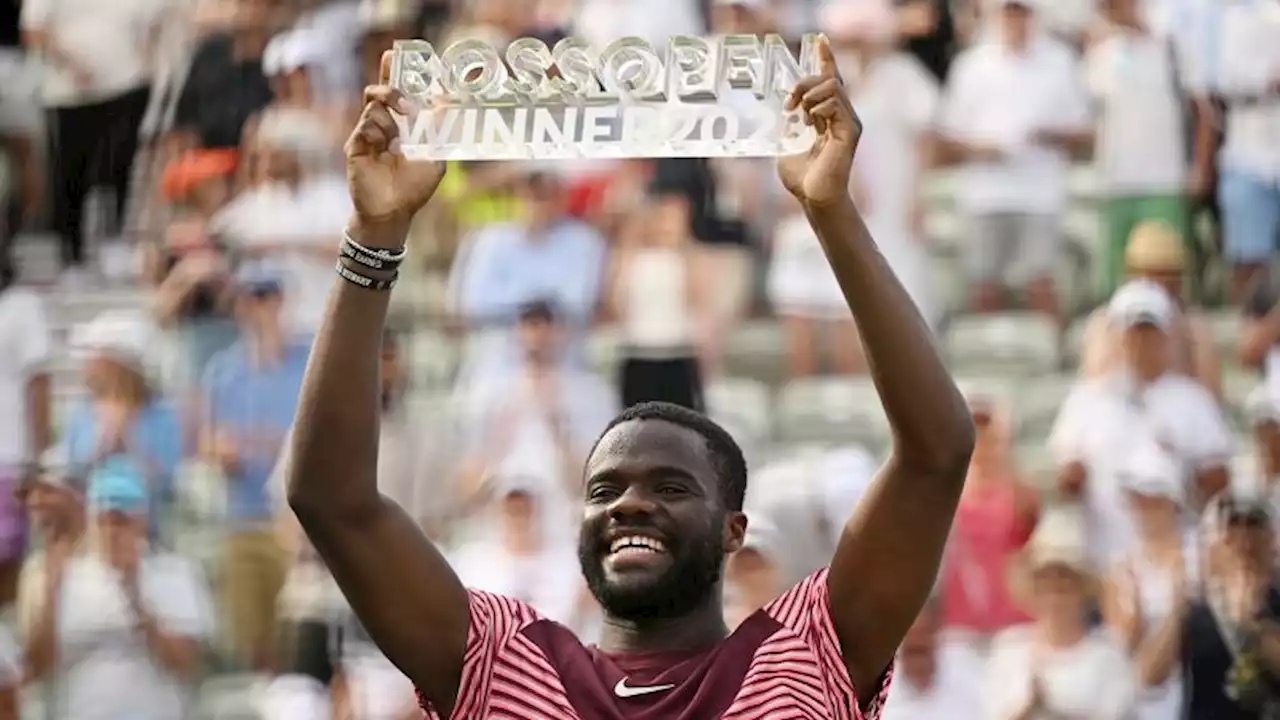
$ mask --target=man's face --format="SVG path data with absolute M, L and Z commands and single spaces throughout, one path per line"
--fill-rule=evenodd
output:
M 1166 372 L 1169 365 L 1169 357 L 1168 338 L 1165 332 L 1157 326 L 1145 323 L 1141 323 L 1126 329 L 1123 336 L 1123 347 L 1125 358 L 1130 369 L 1142 380 L 1153 380 Z
M 550 365 L 558 355 L 563 337 L 563 327 L 553 319 L 540 317 L 522 319 L 518 325 L 518 340 L 527 360 L 536 365 Z
M 1081 615 L 1084 602 L 1084 590 L 1082 577 L 1068 565 L 1051 564 L 1034 571 L 1033 582 L 1036 615 L 1040 617 L 1064 619 Z
M 545 228 L 562 216 L 565 205 L 565 197 L 558 182 L 546 176 L 538 176 L 527 180 L 521 185 L 519 194 L 526 222 L 531 227 L 537 229 Z
M 84 376 L 85 386 L 93 396 L 100 398 L 113 398 L 124 397 L 129 394 L 130 380 L 133 371 L 108 355 L 98 355 L 89 359 L 84 366 Z
M 609 614 L 623 619 L 655 619 L 680 617 L 710 601 L 716 601 L 726 554 L 740 549 L 746 526 L 745 514 L 724 508 L 719 479 L 705 441 L 697 432 L 659 420 L 634 420 L 617 425 L 603 437 L 587 462 L 584 509 L 578 552 L 583 574 L 594 597 Z
M 236 310 L 241 326 L 251 333 L 259 333 L 278 322 L 282 304 L 282 288 L 278 282 L 252 283 L 242 289 L 237 299 Z
M 1275 553 L 1274 536 L 1270 522 L 1265 516 L 1257 513 L 1233 513 L 1227 517 L 1224 538 L 1224 544 L 1233 561 L 1242 563 L 1252 568 L 1263 569 L 1272 567 Z
M 1033 12 L 1027 6 L 1016 4 L 1004 4 L 1000 11 L 1001 25 L 1004 40 L 1008 45 L 1020 48 L 1025 46 L 1030 38 Z
M 104 511 L 96 514 L 93 529 L 98 534 L 99 546 L 105 557 L 115 561 L 119 561 L 128 558 L 131 553 L 136 555 L 140 541 L 145 537 L 146 525 L 144 516 L 117 511 Z

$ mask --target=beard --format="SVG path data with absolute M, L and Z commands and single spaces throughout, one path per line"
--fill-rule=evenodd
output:
M 621 580 L 608 577 L 603 564 L 609 552 L 605 529 L 607 518 L 601 522 L 584 525 L 579 538 L 578 557 L 584 578 L 591 593 L 608 615 L 627 620 L 661 620 L 682 617 L 705 603 L 716 591 L 722 575 L 725 558 L 723 535 L 720 529 L 724 517 L 712 517 L 710 526 L 693 538 L 679 539 L 667 533 L 660 533 L 672 562 L 658 574 L 640 579 L 625 578 Z M 630 530 L 657 529 L 650 524 L 626 526 Z

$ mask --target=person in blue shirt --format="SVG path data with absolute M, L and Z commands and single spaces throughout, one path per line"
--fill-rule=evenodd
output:
M 64 425 L 60 441 L 63 456 L 69 466 L 92 467 L 113 456 L 125 456 L 135 464 L 148 482 L 150 507 L 148 533 L 152 541 L 160 540 L 165 507 L 172 499 L 175 474 L 182 458 L 181 427 L 176 405 L 149 381 L 146 360 L 155 342 L 154 326 L 142 316 L 121 312 L 108 312 L 73 330 L 70 344 L 73 352 L 84 358 L 84 383 L 88 393 L 86 400 L 72 410 Z
M 226 483 L 227 526 L 222 556 L 222 599 L 225 616 L 237 619 L 229 627 L 232 657 L 251 669 L 269 671 L 275 663 L 276 598 L 285 580 L 288 560 L 275 531 L 274 507 L 268 493 L 268 480 L 274 468 L 294 416 L 309 351 L 309 343 L 286 334 L 280 314 L 285 300 L 284 278 L 274 266 L 256 263 L 243 267 L 238 274 L 235 313 L 241 328 L 241 339 L 211 359 L 201 385 L 206 416 L 201 436 L 201 455 L 221 470 Z

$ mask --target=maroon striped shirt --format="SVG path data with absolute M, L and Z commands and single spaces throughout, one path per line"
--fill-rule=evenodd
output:
M 751 616 L 716 648 L 692 654 L 608 655 L 593 647 L 584 647 L 569 629 L 540 617 L 529 605 L 501 596 L 470 590 L 470 623 L 465 659 L 453 719 L 532 720 L 766 720 L 877 720 L 890 683 L 891 670 L 886 670 L 870 704 L 860 709 L 836 637 L 830 613 L 827 572 L 824 568 Z M 423 699 L 427 719 L 440 719 Z

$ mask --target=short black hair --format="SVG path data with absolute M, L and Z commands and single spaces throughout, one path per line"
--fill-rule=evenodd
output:
M 643 421 L 654 420 L 667 422 L 691 430 L 703 438 L 709 451 L 712 464 L 717 474 L 722 501 L 729 510 L 739 511 L 743 509 L 747 485 L 747 464 L 741 448 L 724 428 L 702 413 L 682 406 L 666 402 L 651 401 L 637 404 L 625 409 L 607 425 L 591 449 L 591 453 L 607 433 L 616 426 L 629 421 Z

